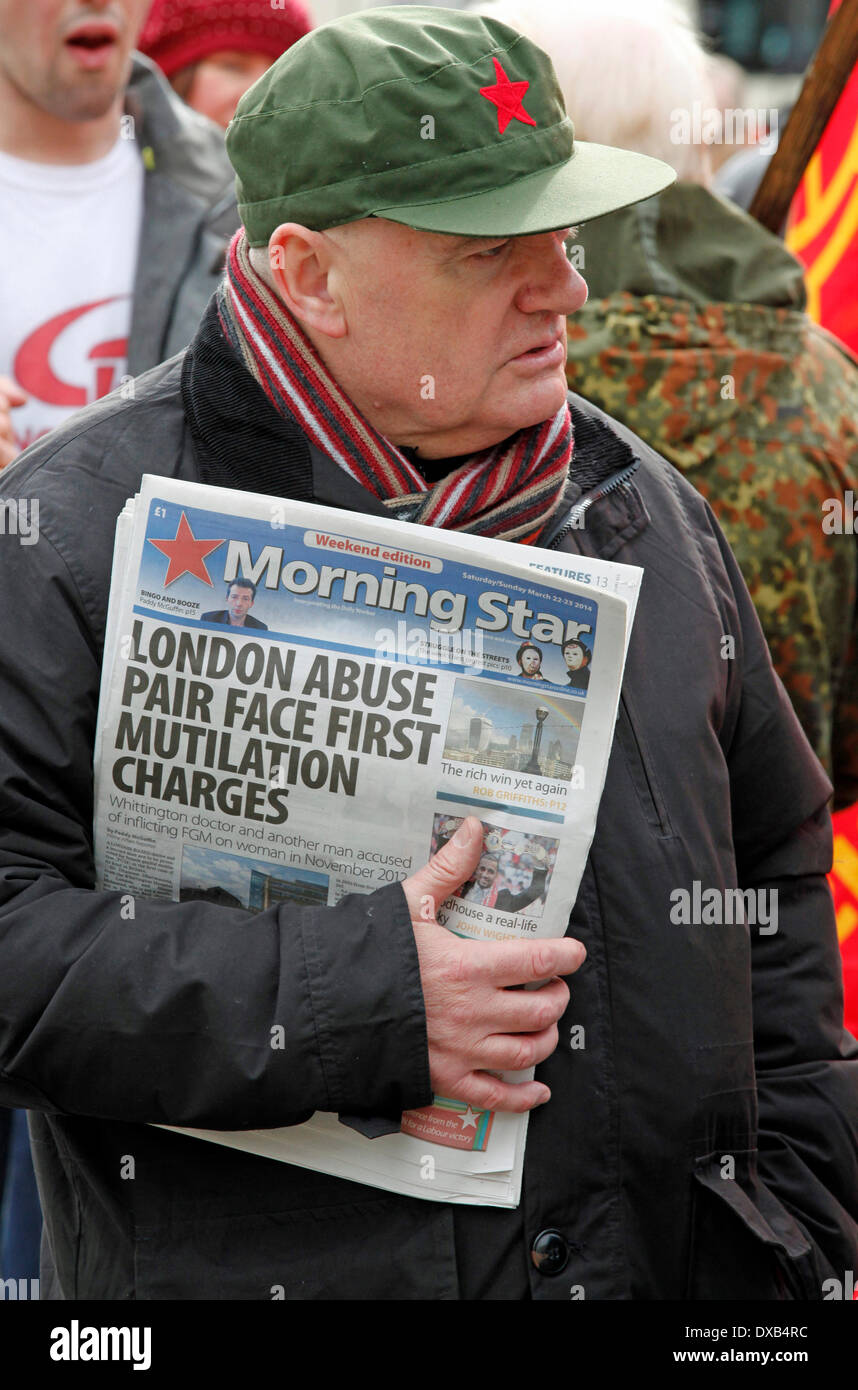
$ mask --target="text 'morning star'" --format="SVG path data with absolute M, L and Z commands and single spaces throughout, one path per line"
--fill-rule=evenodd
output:
M 497 58 L 493 56 L 496 78 L 496 84 L 480 88 L 480 94 L 497 106 L 498 125 L 499 133 L 504 133 L 512 118 L 535 127 L 537 122 L 524 108 L 522 104 L 523 98 L 530 85 L 529 81 L 524 80 L 512 82 Z
M 149 542 L 170 559 L 164 583 L 165 588 L 186 573 L 198 578 L 213 587 L 213 582 L 209 575 L 205 562 L 205 557 L 224 543 L 224 539 L 212 540 L 197 540 L 194 536 L 183 510 L 174 540 L 160 540 L 149 537 Z

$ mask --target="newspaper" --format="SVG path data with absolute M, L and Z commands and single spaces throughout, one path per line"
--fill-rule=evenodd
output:
M 313 505 L 146 475 L 118 521 L 95 755 L 95 842 L 98 883 L 105 889 L 173 899 L 199 898 L 257 912 L 282 904 L 334 905 L 346 894 L 370 892 L 416 871 L 469 814 L 483 825 L 484 853 L 472 879 L 438 910 L 438 921 L 461 936 L 490 941 L 564 935 L 592 839 L 613 733 L 628 639 L 641 576 L 640 569 Z M 400 1132 L 370 1140 L 319 1111 L 306 1123 L 268 1132 L 180 1131 L 393 1191 L 435 1200 L 513 1206 L 518 1204 L 528 1117 L 478 1111 L 453 1099 L 436 1097 L 433 1105 L 405 1114 Z

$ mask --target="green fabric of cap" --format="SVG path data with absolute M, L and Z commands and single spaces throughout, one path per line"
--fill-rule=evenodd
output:
M 226 135 L 227 150 L 236 173 L 239 209 L 251 246 L 266 246 L 274 228 L 289 220 L 319 231 L 374 215 L 428 231 L 481 236 L 506 236 L 542 232 L 591 219 L 653 195 L 675 180 L 675 172 L 661 161 L 626 151 L 576 141 L 550 60 L 542 50 L 502 22 L 470 13 L 425 7 L 391 7 L 361 11 L 314 30 L 289 49 L 242 97 Z

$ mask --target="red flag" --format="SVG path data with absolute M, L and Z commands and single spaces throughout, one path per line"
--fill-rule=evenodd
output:
M 830 881 L 836 909 L 838 934 L 843 961 L 846 1027 L 854 1034 L 858 1035 L 858 806 L 854 806 L 834 816 L 834 842 L 833 865 Z
M 858 352 L 858 66 L 850 76 L 803 176 L 790 210 L 785 243 L 807 266 L 808 312 L 812 318 L 832 332 L 854 352 Z M 841 0 L 833 0 L 829 15 L 838 8 Z
M 786 245 L 805 263 L 809 315 L 858 354 L 858 66 L 848 80 L 806 170 L 789 212 Z M 843 962 L 846 1026 L 858 1035 L 858 806 L 834 816 L 834 862 L 830 881 L 834 897 Z M 838 8 L 841 0 L 832 0 L 829 16 Z

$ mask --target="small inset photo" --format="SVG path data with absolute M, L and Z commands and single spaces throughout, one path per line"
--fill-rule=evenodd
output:
M 568 781 L 575 765 L 584 706 L 580 701 L 565 699 L 543 689 L 532 690 L 517 684 L 456 679 L 446 734 L 443 757 L 448 761 L 463 762 Z
M 511 662 L 511 674 L 532 682 L 559 686 L 579 696 L 585 695 L 589 685 L 592 654 L 592 644 L 582 637 L 568 639 L 559 647 L 527 639 L 520 644 Z
M 455 896 L 464 901 L 505 913 L 524 913 L 535 918 L 541 917 L 556 858 L 559 840 L 505 828 L 481 821 L 483 832 L 483 852 L 472 877 Z M 431 853 L 436 853 L 451 838 L 462 823 L 464 817 L 439 814 L 434 817 Z
M 257 586 L 253 581 L 239 577 L 230 582 L 226 587 L 223 608 L 205 612 L 200 615 L 201 621 L 261 631 L 268 631 L 268 625 L 252 615 L 250 611 L 253 607 L 256 599 Z
M 255 914 L 284 901 L 289 901 L 299 905 L 326 906 L 328 898 L 328 875 L 247 856 L 231 854 L 219 850 L 184 846 L 182 856 L 180 887 L 180 901 L 197 899 L 228 906 L 241 907 Z

